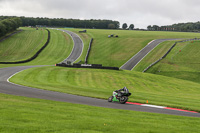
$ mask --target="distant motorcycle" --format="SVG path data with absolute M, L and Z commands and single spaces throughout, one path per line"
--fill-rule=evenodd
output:
M 128 92 L 130 91 L 125 87 L 123 89 L 117 90 L 113 92 L 113 95 L 108 98 L 108 102 L 121 102 L 119 103 L 124 104 L 128 101 L 128 97 L 132 94 Z

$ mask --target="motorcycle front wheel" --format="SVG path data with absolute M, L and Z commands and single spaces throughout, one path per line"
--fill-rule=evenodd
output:
M 128 101 L 128 97 L 124 96 L 123 95 L 120 99 L 120 103 L 123 104 L 124 104 Z
M 108 98 L 108 102 L 112 102 L 113 98 L 113 96 L 111 96 Z

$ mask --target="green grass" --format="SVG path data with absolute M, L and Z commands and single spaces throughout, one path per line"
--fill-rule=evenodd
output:
M 148 100 L 150 104 L 161 105 L 191 110 L 200 111 L 200 84 L 188 81 L 173 78 L 142 73 L 138 72 L 124 71 L 104 70 L 88 69 L 77 69 L 57 67 L 48 67 L 34 68 L 26 70 L 16 75 L 10 79 L 10 81 L 19 84 L 47 90 L 56 91 L 60 92 L 99 98 L 107 99 L 111 95 L 114 90 L 127 86 L 133 94 L 128 101 L 144 103 Z
M 0 94 L 0 99 L 1 103 L 0 110 L 0 133 L 37 133 L 41 132 L 56 133 L 64 133 L 68 132 L 73 133 L 112 133 L 125 132 L 138 133 L 172 133 L 176 132 L 187 133 L 196 133 L 200 132 L 200 122 L 199 118 L 186 117 L 169 115 L 148 113 L 139 112 L 123 110 L 115 109 L 102 108 L 83 105 L 52 101 L 36 99 Z
M 199 54 L 200 46 L 200 41 L 194 41 L 193 43 L 191 42 L 178 43 L 166 58 L 164 59 L 159 63 L 147 71 L 147 72 L 156 74 L 168 76 L 186 80 L 188 80 L 200 83 L 200 66 L 199 68 L 200 61 L 199 56 L 200 58 L 200 52 Z M 181 52 L 178 51 L 181 50 Z
M 67 34 L 60 31 L 54 30 L 49 29 L 51 33 L 51 37 L 50 41 L 48 45 L 39 55 L 36 59 L 30 62 L 26 63 L 11 65 L 6 65 L 0 64 L 0 68 L 5 67 L 16 66 L 35 65 L 53 65 L 62 61 L 67 58 L 70 54 L 72 50 L 73 46 L 73 42 L 70 36 Z M 21 55 L 27 50 L 31 50 L 29 49 L 21 49 L 21 51 L 16 50 L 12 45 L 14 45 L 15 41 L 15 39 L 21 38 L 25 38 L 24 35 L 25 37 L 24 33 L 27 32 L 27 34 L 29 33 L 36 32 L 38 31 L 34 30 L 28 28 L 24 28 L 25 32 L 22 34 L 19 33 L 19 34 L 13 36 L 13 40 L 12 38 L 10 38 L 6 41 L 10 42 L 10 49 L 12 49 L 16 54 Z M 14 55 L 9 55 L 7 58 L 9 57 L 10 59 L 15 58 Z M 22 46 L 26 46 L 26 43 L 22 41 L 21 40 L 22 45 L 21 43 Z M 8 47 L 0 43 L 0 46 L 7 48 L 5 47 Z M 33 36 L 31 37 L 30 35 L 29 39 L 32 40 L 34 40 Z M 43 42 L 41 46 L 45 45 L 44 44 Z M 41 32 L 39 29 L 38 32 Z M 34 44 L 33 42 L 32 44 Z M 9 61 L 8 59 L 7 61 Z
M 94 38 L 94 40 L 89 58 L 89 63 L 92 64 L 102 64 L 105 66 L 114 66 L 119 67 L 121 66 L 128 60 L 137 53 L 145 46 L 151 41 L 155 39 L 166 38 L 193 38 L 198 36 L 200 35 L 196 33 L 192 33 L 172 32 L 164 32 L 158 31 L 160 32 L 150 31 L 139 31 L 119 30 L 105 30 L 91 29 L 87 29 L 87 35 Z M 108 38 L 108 35 L 110 35 L 113 34 L 119 35 L 119 38 Z M 79 31 L 79 29 L 69 29 L 67 30 L 75 31 Z

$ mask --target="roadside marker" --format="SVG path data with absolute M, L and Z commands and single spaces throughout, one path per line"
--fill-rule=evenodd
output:
M 199 113 L 195 111 L 186 110 L 175 108 L 168 107 L 162 106 L 153 105 L 147 104 L 135 103 L 129 102 L 125 102 L 128 104 L 136 105 L 149 107 L 156 108 L 164 109 L 178 111 L 186 112 L 195 113 Z M 147 99 L 147 101 L 148 101 L 148 100 Z

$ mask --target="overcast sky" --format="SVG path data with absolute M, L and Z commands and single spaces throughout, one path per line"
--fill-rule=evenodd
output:
M 200 21 L 200 0 L 0 0 L 0 15 L 16 16 L 37 17 L 62 18 L 87 19 L 107 19 L 116 20 L 120 22 L 120 26 L 124 23 L 130 24 L 134 24 L 136 28 L 145 28 L 149 25 L 170 25 L 175 23 L 186 22 L 195 22 Z

